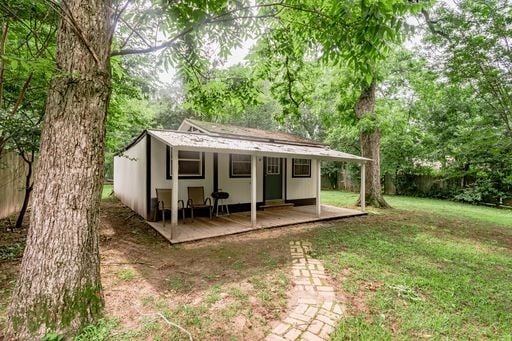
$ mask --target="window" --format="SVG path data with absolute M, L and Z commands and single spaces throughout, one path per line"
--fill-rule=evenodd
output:
M 311 177 L 311 160 L 309 159 L 293 159 L 292 162 L 292 177 Z
M 204 153 L 195 151 L 189 151 L 179 150 L 178 153 L 178 170 L 179 178 L 204 178 Z M 171 149 L 167 146 L 167 179 L 172 179 L 172 170 Z
M 280 167 L 280 158 L 272 157 L 267 157 L 266 166 L 266 174 L 269 175 L 277 175 L 281 174 Z
M 202 155 L 200 152 L 192 151 L 178 151 L 178 174 L 182 176 L 202 176 Z M 172 170 L 172 163 L 171 165 L 171 172 Z
M 237 177 L 251 177 L 251 155 L 237 154 L 230 154 L 230 177 L 236 178 Z
M 190 126 L 188 130 L 190 132 L 202 132 L 202 131 L 195 127 L 191 126 Z

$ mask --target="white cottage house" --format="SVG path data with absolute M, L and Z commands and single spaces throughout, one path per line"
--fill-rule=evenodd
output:
M 177 130 L 147 129 L 114 158 L 114 193 L 122 202 L 147 220 L 151 220 L 158 189 L 171 189 L 170 222 L 147 222 L 171 242 L 180 242 L 233 233 L 264 227 L 271 227 L 364 214 L 365 206 L 363 195 L 360 211 L 329 207 L 320 204 L 321 160 L 328 160 L 354 162 L 361 166 L 361 192 L 364 193 L 364 168 L 369 159 L 333 150 L 324 144 L 290 134 L 194 120 L 186 118 Z M 218 191 L 230 194 L 225 203 L 233 214 L 215 217 L 190 219 L 191 212 L 187 212 L 188 219 L 178 221 L 178 211 L 188 201 L 189 187 L 202 188 L 206 197 Z

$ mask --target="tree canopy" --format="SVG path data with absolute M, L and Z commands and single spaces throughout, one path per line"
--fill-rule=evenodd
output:
M 438 196 L 464 201 L 503 204 L 512 197 L 511 62 L 510 40 L 512 23 L 510 3 L 506 0 L 462 0 L 454 4 L 401 0 L 212 1 L 76 0 L 35 2 L 23 1 L 0 3 L 0 150 L 12 149 L 32 162 L 35 156 L 41 156 L 34 185 L 30 234 L 20 276 L 10 308 L 8 332 L 27 339 L 53 332 L 71 335 L 76 329 L 98 318 L 102 305 L 98 247 L 99 195 L 104 177 L 112 176 L 112 155 L 147 127 L 175 128 L 184 117 L 194 117 L 267 129 L 283 130 L 323 141 L 335 148 L 372 158 L 366 173 L 368 199 L 374 206 L 386 206 L 381 188 L 384 176 L 391 178 L 398 194 Z M 256 42 L 243 63 L 226 68 L 225 60 L 233 48 L 240 47 L 250 38 Z M 415 178 L 428 175 L 439 185 L 421 193 Z M 156 75 L 163 70 L 176 71 L 175 82 L 163 85 Z M 343 164 L 329 164 L 324 172 L 333 182 Z M 39 284 L 30 288 L 28 278 Z M 28 175 L 27 190 L 33 188 Z M 412 27 L 411 19 L 422 23 Z

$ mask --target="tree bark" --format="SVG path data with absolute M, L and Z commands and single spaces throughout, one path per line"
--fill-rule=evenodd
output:
M 2 24 L 2 28 L 0 38 L 0 110 L 2 110 L 4 106 L 3 95 L 4 84 L 5 62 L 4 58 L 5 52 L 5 46 L 9 29 L 9 24 L 6 18 Z M 6 140 L 5 136 L 0 131 L 0 156 L 1 156 L 5 146 Z
M 15 228 L 21 228 L 23 223 L 24 217 L 29 203 L 30 197 L 33 187 L 32 177 L 33 169 L 34 155 L 33 151 L 29 160 L 25 155 L 22 155 L 23 158 L 28 167 L 25 182 L 25 191 L 24 200 L 16 221 Z
M 57 40 L 57 67 L 59 71 L 49 88 L 38 161 L 36 168 L 32 207 L 27 242 L 18 279 L 14 289 L 8 312 L 7 338 L 25 340 L 39 338 L 49 332 L 71 335 L 79 328 L 96 320 L 103 306 L 99 267 L 98 232 L 100 195 L 103 176 L 103 167 L 106 112 L 110 95 L 111 79 L 109 58 L 111 42 L 111 0 L 65 0 L 59 4 L 62 11 Z
M 0 109 L 3 109 L 3 96 L 5 65 L 4 54 L 5 56 L 5 47 L 7 39 L 7 37 L 9 29 L 9 24 L 6 18 L 5 20 L 2 24 L 2 26 L 0 38 Z
M 362 156 L 374 160 L 367 164 L 365 174 L 366 203 L 374 207 L 387 208 L 391 206 L 384 200 L 382 193 L 380 169 L 380 131 L 378 127 L 373 127 L 369 128 L 364 125 L 360 133 L 360 143 Z M 355 107 L 356 116 L 359 121 L 366 119 L 375 119 L 375 95 L 376 85 L 374 80 L 370 85 L 364 88 Z

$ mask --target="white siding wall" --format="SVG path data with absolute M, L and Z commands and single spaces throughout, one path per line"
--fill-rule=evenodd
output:
M 114 159 L 114 187 L 115 195 L 125 204 L 146 219 L 146 142 L 146 136 L 124 153 L 127 157 L 117 155 Z M 251 178 L 229 178 L 229 154 L 218 154 L 218 188 L 229 193 L 228 204 L 250 203 Z M 172 181 L 166 178 L 166 145 L 152 137 L 151 146 L 151 198 L 156 197 L 156 188 L 172 188 Z M 288 200 L 314 198 L 316 194 L 315 190 L 316 168 L 316 159 L 311 162 L 312 173 L 310 178 L 292 178 L 292 158 L 287 158 L 286 184 Z M 213 189 L 213 153 L 205 152 L 205 179 L 179 179 L 179 187 L 178 198 L 186 203 L 188 198 L 187 191 L 187 186 L 203 186 L 205 190 L 205 195 L 209 197 Z M 263 157 L 258 157 L 257 172 L 257 202 L 263 202 Z
M 146 136 L 133 146 L 123 153 L 124 156 L 114 156 L 114 193 L 124 204 L 145 218 L 147 217 L 146 210 Z
M 229 154 L 218 154 L 218 186 L 221 190 L 229 193 L 231 197 L 227 200 L 227 204 L 251 203 L 251 178 L 230 178 L 229 173 L 230 162 Z M 257 170 L 257 202 L 263 201 L 263 157 L 258 157 Z
M 190 126 L 187 122 L 183 121 L 180 126 L 177 130 L 180 131 L 189 131 L 187 130 L 191 127 Z
M 317 160 L 311 160 L 311 178 L 292 178 L 292 158 L 287 158 L 287 199 L 290 200 L 298 199 L 315 198 L 316 196 L 316 178 Z
M 152 198 L 156 197 L 156 188 L 172 188 L 172 180 L 166 178 L 166 145 L 152 137 L 151 150 L 151 196 Z M 187 187 L 192 186 L 203 186 L 205 191 L 205 196 L 210 196 L 213 190 L 213 153 L 207 152 L 205 154 L 205 170 L 204 168 L 205 175 L 204 179 L 179 179 L 178 182 L 179 187 L 178 198 L 186 203 L 188 198 Z
M 218 154 L 218 185 L 221 190 L 230 193 L 229 204 L 250 203 L 250 178 L 230 178 L 229 173 L 229 154 Z M 292 178 L 292 158 L 288 158 L 287 163 L 287 199 L 302 199 L 315 197 L 315 188 L 316 170 L 315 166 L 316 160 L 312 160 L 312 174 L 311 178 Z M 156 197 L 156 188 L 172 188 L 172 181 L 166 179 L 166 155 L 166 145 L 154 139 L 152 141 L 152 197 Z M 205 186 L 205 195 L 209 196 L 213 190 L 213 153 L 205 153 L 205 179 L 179 179 L 179 199 L 187 201 L 187 186 Z M 263 158 L 258 156 L 257 175 L 258 190 L 257 193 L 257 202 L 263 202 Z

